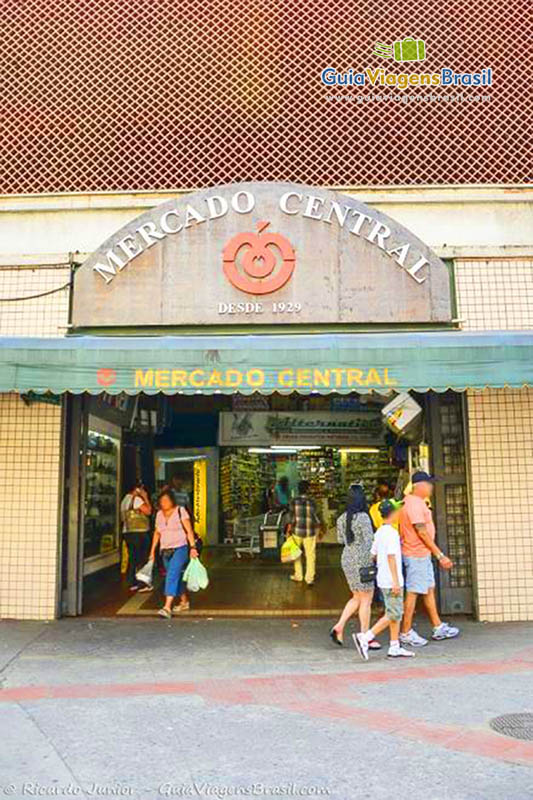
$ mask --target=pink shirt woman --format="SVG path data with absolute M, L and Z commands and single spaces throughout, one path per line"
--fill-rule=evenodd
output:
M 161 509 L 156 516 L 156 528 L 160 535 L 160 545 L 161 549 L 167 549 L 180 547 L 187 544 L 187 534 L 182 521 L 190 521 L 190 516 L 187 510 L 182 507 L 176 506 L 168 518 Z
M 159 499 L 159 510 L 156 517 L 156 524 L 150 554 L 150 559 L 154 559 L 157 546 L 160 546 L 166 571 L 165 584 L 165 605 L 158 611 L 159 615 L 167 619 L 171 617 L 175 597 L 180 596 L 182 600 L 176 610 L 180 611 L 187 610 L 189 606 L 183 580 L 183 573 L 189 558 L 198 558 L 198 553 L 195 546 L 194 533 L 189 514 L 185 508 L 177 506 L 170 490 L 164 489 L 161 493 Z

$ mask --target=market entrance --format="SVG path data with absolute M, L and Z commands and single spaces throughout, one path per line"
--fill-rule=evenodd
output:
M 192 596 L 190 615 L 212 616 L 231 615 L 289 616 L 330 615 L 342 608 L 348 591 L 340 565 L 340 549 L 336 535 L 336 519 L 343 510 L 348 487 L 355 481 L 363 483 L 370 506 L 378 488 L 401 497 L 413 468 L 435 469 L 442 475 L 435 506 L 441 543 L 456 562 L 455 585 L 440 585 L 441 608 L 446 611 L 469 611 L 471 583 L 468 520 L 461 396 L 453 393 L 440 396 L 429 394 L 412 396 L 420 411 L 401 435 L 386 424 L 383 412 L 391 398 L 378 395 L 319 396 L 303 397 L 299 395 L 183 397 L 86 398 L 75 402 L 81 428 L 76 446 L 81 448 L 78 535 L 83 540 L 82 572 L 75 587 L 79 614 L 155 616 L 161 602 L 162 567 L 156 564 L 153 592 L 130 591 L 126 581 L 127 557 L 123 542 L 120 503 L 130 486 L 143 483 L 155 508 L 159 491 L 169 485 L 182 496 L 180 502 L 188 508 L 204 544 L 202 559 L 210 574 L 210 587 Z M 287 519 L 287 507 L 301 480 L 307 480 L 325 531 L 318 549 L 316 582 L 311 589 L 288 580 L 292 567 L 280 563 L 280 548 Z M 65 562 L 65 578 L 68 574 L 68 556 Z

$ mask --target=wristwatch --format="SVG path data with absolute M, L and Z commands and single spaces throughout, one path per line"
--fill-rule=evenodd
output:
M 442 552 L 439 552 L 439 553 L 436 557 L 438 561 L 439 561 L 446 555 Z

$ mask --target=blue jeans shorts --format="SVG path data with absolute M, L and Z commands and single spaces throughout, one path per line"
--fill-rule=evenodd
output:
M 406 591 L 423 595 L 428 594 L 429 590 L 435 587 L 435 578 L 433 565 L 431 556 L 419 557 L 403 556 L 403 561 L 405 572 L 405 587 Z
M 185 589 L 182 577 L 187 564 L 189 560 L 189 552 L 187 544 L 177 548 L 163 551 L 163 560 L 166 570 L 165 590 L 165 595 L 175 597 L 181 595 Z

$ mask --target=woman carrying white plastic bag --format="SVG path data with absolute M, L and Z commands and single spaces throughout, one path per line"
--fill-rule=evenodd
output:
M 161 553 L 166 570 L 165 589 L 165 604 L 158 612 L 159 616 L 169 619 L 172 615 L 175 598 L 184 594 L 183 574 L 190 557 L 193 561 L 198 558 L 193 529 L 191 523 L 189 514 L 184 507 L 178 507 L 170 490 L 164 490 L 159 497 L 159 510 L 156 517 L 156 525 L 149 559 L 154 559 L 156 547 L 160 545 Z M 189 604 L 181 603 L 177 606 L 176 611 L 183 611 Z
M 153 571 L 155 563 L 153 559 L 149 559 L 136 573 L 135 576 L 137 581 L 142 583 L 151 588 L 152 588 L 153 584 Z

